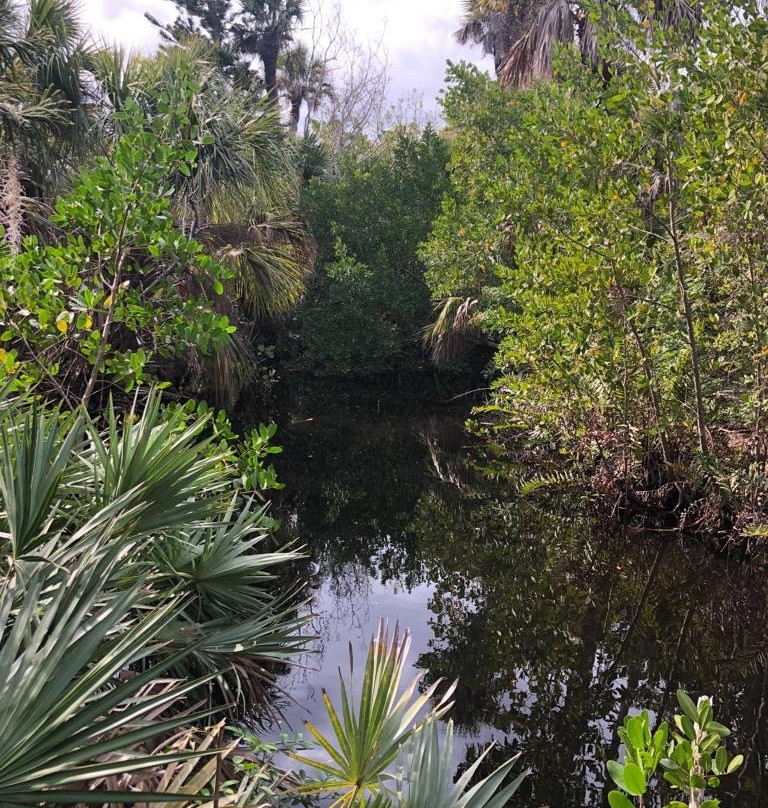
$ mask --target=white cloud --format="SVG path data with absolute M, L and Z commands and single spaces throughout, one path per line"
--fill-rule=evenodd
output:
M 436 97 L 443 83 L 446 60 L 468 60 L 489 68 L 490 60 L 482 58 L 477 50 L 457 45 L 453 37 L 462 13 L 462 0 L 342 0 L 345 21 L 360 37 L 375 40 L 381 35 L 388 55 L 391 78 L 390 99 L 393 103 L 415 91 L 423 97 L 426 108 L 434 110 Z M 171 21 L 175 15 L 173 3 L 168 0 L 81 0 L 84 20 L 98 36 L 109 41 L 115 41 L 144 52 L 150 52 L 158 46 L 160 39 L 155 28 L 143 15 L 148 12 L 162 21 Z
M 158 47 L 160 40 L 156 27 L 144 16 L 147 11 L 162 22 L 171 21 L 175 15 L 173 3 L 168 0 L 81 0 L 82 18 L 95 36 L 108 42 L 115 42 L 146 53 L 150 52 Z

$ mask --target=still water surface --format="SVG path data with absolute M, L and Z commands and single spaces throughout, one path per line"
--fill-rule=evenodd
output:
M 457 766 L 467 765 L 491 739 L 498 744 L 491 757 L 499 762 L 518 750 L 532 772 L 513 805 L 576 808 L 607 805 L 604 761 L 618 755 L 615 727 L 627 713 L 645 705 L 657 715 L 672 708 L 676 687 L 715 697 L 717 719 L 736 729 L 734 744 L 747 755 L 747 766 L 722 794 L 725 807 L 754 808 L 768 804 L 768 580 L 761 570 L 711 559 L 695 548 L 594 523 L 584 506 L 556 492 L 540 492 L 533 500 L 515 496 L 516 469 L 490 479 L 480 470 L 492 464 L 487 449 L 473 445 L 462 427 L 468 410 L 430 407 L 409 393 L 296 392 L 281 419 L 279 474 L 286 486 L 279 509 L 286 534 L 306 544 L 310 556 L 303 569 L 312 593 L 313 652 L 280 681 L 296 701 L 282 703 L 286 730 L 300 730 L 305 717 L 324 731 L 329 729 L 320 701 L 322 688 L 338 696 L 338 667 L 347 673 L 350 644 L 361 671 L 367 645 L 381 617 L 412 631 L 411 673 L 425 672 L 425 681 L 460 679 L 452 717 L 461 736 L 456 749 Z

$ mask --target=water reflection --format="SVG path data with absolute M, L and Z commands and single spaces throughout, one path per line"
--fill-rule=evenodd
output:
M 739 808 L 758 808 L 767 798 L 766 769 L 767 617 L 766 577 L 756 569 L 714 561 L 693 549 L 635 534 L 601 529 L 579 504 L 546 491 L 533 500 L 519 500 L 503 475 L 492 482 L 471 469 L 485 463 L 481 450 L 468 448 L 463 428 L 464 411 L 427 412 L 412 399 L 397 394 L 372 400 L 311 397 L 295 402 L 284 418 L 282 476 L 287 485 L 282 509 L 287 531 L 308 544 L 312 556 L 306 572 L 314 588 L 319 655 L 307 662 L 319 670 L 295 669 L 284 682 L 322 724 L 319 702 L 320 687 L 335 692 L 338 665 L 346 670 L 348 641 L 361 653 L 381 614 L 408 625 L 414 630 L 415 667 L 429 670 L 428 678 L 461 679 L 453 716 L 467 744 L 463 757 L 469 762 L 491 737 L 502 745 L 493 755 L 498 759 L 520 749 L 534 773 L 513 804 L 570 808 L 605 804 L 604 761 L 618 754 L 615 727 L 631 709 L 644 705 L 661 714 L 669 710 L 677 686 L 714 696 L 719 719 L 737 729 L 736 743 L 748 753 L 748 763 L 738 782 L 739 794 L 724 801 Z M 287 713 L 295 725 L 304 715 L 297 709 Z

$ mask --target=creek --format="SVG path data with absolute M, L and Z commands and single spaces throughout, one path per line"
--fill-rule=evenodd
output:
M 528 498 L 515 494 L 519 467 L 489 476 L 483 469 L 500 465 L 489 450 L 471 439 L 463 427 L 469 408 L 432 407 L 407 391 L 306 390 L 294 389 L 280 418 L 278 474 L 285 485 L 277 509 L 286 536 L 306 545 L 308 557 L 301 570 L 311 596 L 308 631 L 317 636 L 310 653 L 281 678 L 282 731 L 300 731 L 306 718 L 324 732 L 330 731 L 320 698 L 324 688 L 338 704 L 338 668 L 348 675 L 350 645 L 360 677 L 367 645 L 381 617 L 411 630 L 410 674 L 424 673 L 424 681 L 460 679 L 452 716 L 458 732 L 456 764 L 463 768 L 492 739 L 491 764 L 519 751 L 532 773 L 516 796 L 514 806 L 566 808 L 607 805 L 605 761 L 618 756 L 617 724 L 641 706 L 669 719 L 677 687 L 714 697 L 716 719 L 735 730 L 728 745 L 746 754 L 746 766 L 719 791 L 725 806 L 757 808 L 768 803 L 768 577 L 762 568 L 715 559 L 692 544 L 616 528 L 568 492 L 545 489 Z

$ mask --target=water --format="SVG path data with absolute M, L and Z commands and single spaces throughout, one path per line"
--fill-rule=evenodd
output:
M 597 524 L 578 499 L 547 491 L 525 500 L 514 495 L 514 469 L 494 481 L 477 470 L 496 461 L 469 440 L 462 426 L 468 410 L 431 406 L 402 391 L 366 395 L 298 391 L 282 417 L 280 475 L 286 486 L 280 507 L 286 534 L 306 543 L 310 557 L 302 569 L 311 587 L 311 627 L 318 636 L 311 653 L 280 682 L 296 701 L 284 701 L 285 729 L 299 730 L 306 717 L 324 732 L 329 729 L 320 700 L 323 687 L 337 697 L 339 667 L 347 674 L 350 644 L 360 672 L 368 642 L 381 617 L 412 630 L 411 673 L 424 672 L 425 682 L 460 679 L 452 716 L 460 734 L 455 763 L 465 767 L 491 739 L 498 745 L 490 757 L 497 762 L 518 751 L 532 772 L 513 805 L 577 808 L 606 805 L 605 760 L 618 756 L 617 723 L 640 706 L 665 715 L 673 705 L 676 687 L 715 697 L 716 718 L 736 730 L 730 744 L 746 754 L 748 765 L 721 790 L 724 805 L 751 808 L 766 805 L 768 749 L 768 581 L 761 569 L 714 560 L 690 546 Z

